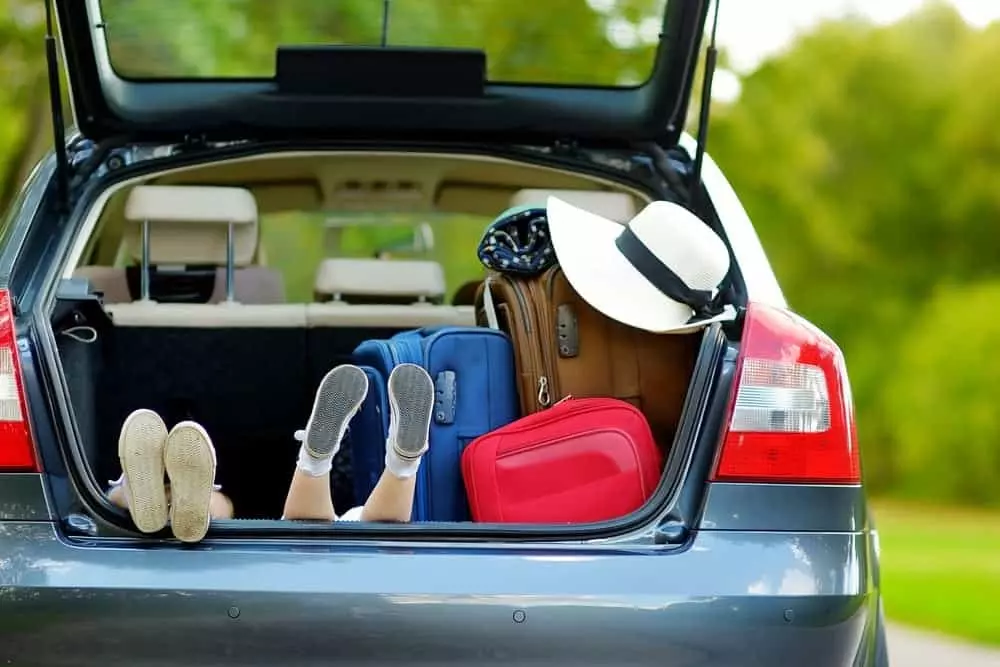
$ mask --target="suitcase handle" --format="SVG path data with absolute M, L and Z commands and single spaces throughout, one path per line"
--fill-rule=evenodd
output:
M 483 301 L 484 309 L 487 320 L 488 327 L 495 330 L 500 329 L 497 313 L 490 285 L 490 278 L 488 275 L 483 282 Z

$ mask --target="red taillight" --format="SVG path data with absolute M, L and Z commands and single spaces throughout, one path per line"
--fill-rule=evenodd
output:
M 7 290 L 0 289 L 0 472 L 25 471 L 38 471 L 37 460 L 29 429 L 14 328 L 14 319 L 10 296 Z
M 860 469 L 852 400 L 842 353 L 834 342 L 804 319 L 787 311 L 759 304 L 751 304 L 747 312 L 737 372 L 737 385 L 731 402 L 728 425 L 713 479 L 720 481 L 787 483 L 855 484 L 860 482 Z

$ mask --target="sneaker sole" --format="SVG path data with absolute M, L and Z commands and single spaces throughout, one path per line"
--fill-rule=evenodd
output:
M 305 432 L 304 442 L 308 453 L 315 458 L 321 459 L 329 455 L 338 446 L 351 419 L 358 411 L 368 392 L 368 378 L 360 368 L 350 365 L 341 365 L 327 373 L 322 380 L 317 391 L 312 410 Z
M 164 449 L 167 433 L 166 425 L 155 412 L 148 410 L 138 410 L 129 415 L 122 427 L 118 448 L 119 458 L 127 490 L 127 503 L 130 515 L 137 529 L 144 533 L 155 533 L 167 526 L 168 508 L 164 481 Z
M 409 460 L 415 460 L 428 450 L 429 429 L 433 412 L 434 394 L 434 385 L 428 373 L 421 367 L 414 364 L 401 364 L 394 368 L 390 375 L 388 383 L 388 393 L 392 414 L 396 419 L 395 440 L 392 447 L 400 457 Z
M 164 455 L 165 466 L 171 489 L 170 522 L 174 536 L 184 542 L 198 542 L 207 534 L 210 521 L 210 509 L 216 466 L 214 451 L 208 434 L 201 426 L 193 422 L 182 422 L 173 428 L 167 437 Z

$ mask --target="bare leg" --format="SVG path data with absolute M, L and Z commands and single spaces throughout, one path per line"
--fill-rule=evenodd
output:
M 416 485 L 416 477 L 401 478 L 397 477 L 387 470 L 383 470 L 378 482 L 366 501 L 360 515 L 360 520 L 365 521 L 398 522 L 408 522 L 411 518 Z
M 376 486 L 365 503 L 360 519 L 366 521 L 408 522 L 411 518 L 416 484 L 416 476 L 423 454 L 427 451 L 429 430 L 433 407 L 434 393 L 433 383 L 427 372 L 421 367 L 411 364 L 402 364 L 393 369 L 388 382 L 388 393 L 391 412 L 389 432 L 386 444 L 386 466 Z
M 292 520 L 336 521 L 336 516 L 332 501 L 330 475 L 329 471 L 318 476 L 309 475 L 302 470 L 297 468 L 294 473 L 286 498 L 282 518 Z
M 213 491 L 210 503 L 210 514 L 212 519 L 231 519 L 234 515 L 233 505 L 230 499 L 224 494 L 218 491 Z M 122 486 L 113 486 L 108 494 L 109 501 L 114 505 L 120 508 L 128 510 L 129 506 Z M 166 489 L 166 497 L 169 504 L 170 498 L 170 490 L 168 486 Z
M 333 458 L 336 454 L 351 419 L 360 407 L 368 391 L 368 380 L 363 371 L 353 365 L 342 365 L 332 370 L 323 378 L 317 391 L 311 415 L 305 430 L 296 434 L 296 438 L 302 440 L 297 466 L 285 501 L 283 518 L 293 520 L 312 520 L 331 521 L 335 520 L 330 483 L 330 474 Z

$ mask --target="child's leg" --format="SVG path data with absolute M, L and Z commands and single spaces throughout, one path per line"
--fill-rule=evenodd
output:
M 210 503 L 210 514 L 212 519 L 229 519 L 233 518 L 234 512 L 232 501 L 218 489 L 221 488 L 216 486 L 216 490 L 213 490 Z M 129 508 L 128 501 L 123 489 L 123 485 L 116 481 L 111 482 L 112 486 L 108 493 L 108 499 L 114 505 L 120 508 L 128 510 Z M 166 495 L 168 506 L 170 502 L 170 489 L 168 484 L 166 487 Z
M 232 506 L 228 499 L 220 494 L 214 483 L 216 467 L 215 451 L 207 432 L 198 423 L 187 421 L 176 425 L 167 436 L 163 456 L 166 473 L 170 481 L 170 522 L 172 531 L 179 540 L 186 542 L 198 542 L 205 536 L 212 518 L 231 518 Z
M 233 518 L 234 512 L 232 501 L 224 494 L 218 490 L 214 490 L 210 502 L 210 513 L 212 519 L 228 519 Z M 112 486 L 108 493 L 108 499 L 114 505 L 120 508 L 128 510 L 129 508 L 128 501 L 124 489 L 124 485 L 117 481 L 112 481 Z M 169 506 L 170 498 L 170 490 L 168 485 L 166 491 L 166 497 Z
M 285 502 L 283 518 L 293 520 L 315 520 L 332 521 L 336 519 L 330 486 L 330 474 L 333 458 L 336 454 L 351 419 L 360 407 L 368 391 L 368 379 L 364 372 L 352 365 L 342 365 L 332 370 L 323 378 L 317 391 L 311 415 L 304 431 L 297 433 L 296 438 L 302 441 L 297 464 Z
M 388 394 L 391 411 L 389 432 L 386 444 L 385 469 L 361 511 L 360 519 L 366 521 L 382 521 L 407 522 L 411 518 L 416 482 L 416 475 L 423 455 L 428 449 L 429 429 L 433 412 L 434 390 L 433 383 L 427 372 L 419 366 L 411 364 L 402 364 L 393 369 L 388 382 Z
M 113 482 L 108 494 L 109 500 L 120 507 L 128 510 L 137 529 L 145 533 L 154 533 L 165 527 L 168 517 L 167 510 L 168 506 L 164 483 L 164 447 L 168 432 L 161 418 L 155 412 L 143 409 L 135 411 L 126 418 L 120 432 L 118 450 L 122 473 L 119 479 Z

